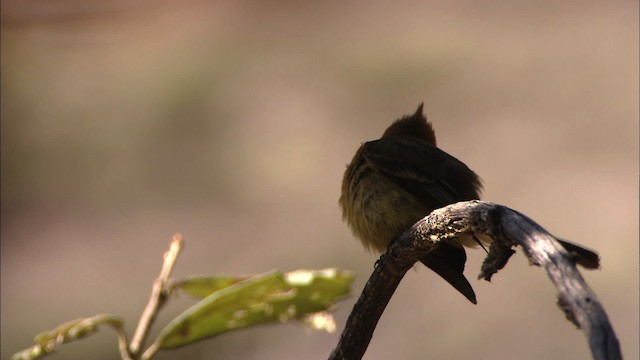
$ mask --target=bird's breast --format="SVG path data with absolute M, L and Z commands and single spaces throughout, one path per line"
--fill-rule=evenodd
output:
M 381 252 L 385 252 L 390 242 L 405 231 L 417 221 L 428 214 L 427 209 L 413 196 L 380 174 L 370 169 L 364 168 L 352 173 L 354 177 L 344 180 L 348 183 L 343 185 L 343 194 L 340 202 L 343 212 L 343 216 L 356 236 L 360 239 L 366 248 Z

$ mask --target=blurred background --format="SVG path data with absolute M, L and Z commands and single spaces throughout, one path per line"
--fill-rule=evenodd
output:
M 33 336 L 64 321 L 105 312 L 124 316 L 130 336 L 161 266 L 162 256 L 174 232 L 181 232 L 187 242 L 174 274 L 178 278 L 193 274 L 246 274 L 278 269 L 341 267 L 356 273 L 355 295 L 337 308 L 338 334 L 308 332 L 300 325 L 265 326 L 229 334 L 185 348 L 159 354 L 158 359 L 324 359 L 331 353 L 357 294 L 372 271 L 376 256 L 365 253 L 341 219 L 337 203 L 343 171 L 361 142 L 377 138 L 394 119 L 413 112 L 421 101 L 434 125 L 440 147 L 470 165 L 485 181 L 484 198 L 524 212 L 555 234 L 599 251 L 603 269 L 582 273 L 602 301 L 615 328 L 626 359 L 638 358 L 638 5 L 637 1 L 581 2 L 527 1 L 372 2 L 216 1 L 6 1 L 2 2 L 1 153 L 1 353 L 3 359 L 30 345 Z M 589 359 L 587 340 L 555 306 L 555 292 L 544 271 L 529 265 L 520 251 L 490 283 L 476 280 L 484 253 L 471 250 L 466 270 L 480 301 L 475 307 L 437 276 L 421 266 L 407 274 L 378 325 L 365 359 Z M 115 335 L 108 328 L 89 338 L 63 346 L 51 359 L 113 359 L 118 357 Z M 194 301 L 181 298 L 165 307 L 153 332 Z

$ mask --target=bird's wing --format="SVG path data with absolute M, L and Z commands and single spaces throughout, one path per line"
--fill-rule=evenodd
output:
M 368 142 L 363 145 L 363 156 L 370 164 L 371 168 L 410 193 L 427 206 L 427 212 L 460 201 L 479 199 L 479 193 L 482 187 L 480 178 L 463 163 L 440 149 L 418 139 L 403 137 L 404 138 L 382 139 Z

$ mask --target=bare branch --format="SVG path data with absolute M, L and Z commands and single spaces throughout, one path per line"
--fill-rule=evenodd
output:
M 494 239 L 479 276 L 489 280 L 493 274 L 505 266 L 509 258 L 514 253 L 511 246 L 520 245 L 532 264 L 544 267 L 558 291 L 558 303 L 565 315 L 586 334 L 594 360 L 615 360 L 622 359 L 617 338 L 603 308 L 576 268 L 574 257 L 567 252 L 554 237 L 528 217 L 504 206 L 480 201 L 471 201 L 454 204 L 437 210 L 415 224 L 395 241 L 381 258 L 352 311 L 339 342 L 329 359 L 361 359 L 366 350 L 378 321 L 399 283 L 408 269 L 427 253 L 436 248 L 440 241 L 458 241 L 461 237 L 483 235 Z
M 172 239 L 169 250 L 165 252 L 163 266 L 159 276 L 154 283 L 149 301 L 141 317 L 134 335 L 131 342 L 130 348 L 130 352 L 135 358 L 139 358 L 139 354 L 148 335 L 151 326 L 156 317 L 159 310 L 166 300 L 165 286 L 169 278 L 183 244 L 182 238 L 180 234 L 175 234 Z
M 124 330 L 120 327 L 121 328 L 115 328 L 117 333 L 118 341 L 118 346 L 122 360 L 133 360 L 129 351 L 126 334 Z

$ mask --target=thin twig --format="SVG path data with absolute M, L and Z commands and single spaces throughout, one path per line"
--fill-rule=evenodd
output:
M 133 360 L 133 357 L 131 355 L 129 351 L 126 333 L 121 327 L 114 327 L 117 333 L 119 350 L 121 355 L 122 360 Z
M 172 239 L 169 250 L 165 252 L 163 265 L 159 277 L 155 280 L 150 298 L 148 303 L 142 314 L 135 333 L 132 339 L 130 347 L 130 353 L 137 359 L 148 335 L 150 328 L 156 317 L 159 310 L 166 300 L 165 286 L 170 276 L 178 255 L 183 245 L 183 240 L 181 234 L 175 234 Z
M 147 348 L 144 352 L 141 357 L 141 360 L 146 360 L 151 359 L 151 357 L 155 355 L 155 354 L 160 348 L 160 346 L 158 342 L 156 341 Z

